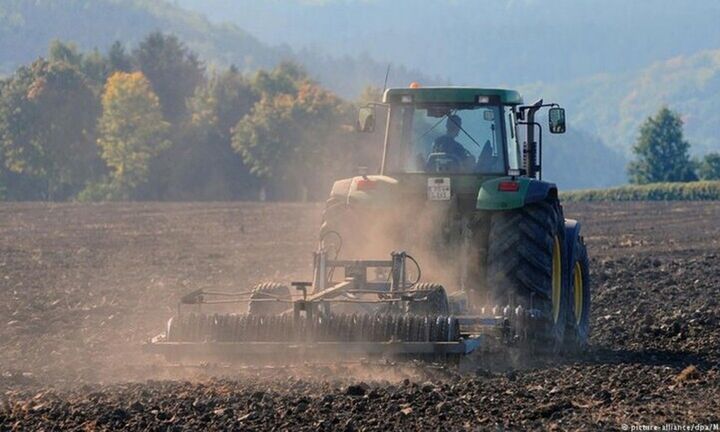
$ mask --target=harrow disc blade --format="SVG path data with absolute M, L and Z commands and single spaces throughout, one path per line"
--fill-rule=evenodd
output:
M 311 319 L 303 318 L 295 319 L 291 316 L 285 315 L 266 316 L 229 314 L 221 315 L 189 314 L 174 318 L 169 322 L 167 337 L 168 342 L 286 342 L 290 343 L 315 342 L 454 342 L 460 339 L 459 323 L 455 317 L 441 316 L 402 315 L 380 314 L 372 315 L 364 314 L 358 315 L 334 314 L 315 317 Z

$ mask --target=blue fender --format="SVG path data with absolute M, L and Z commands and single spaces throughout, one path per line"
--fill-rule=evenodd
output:
M 532 179 L 529 183 L 524 201 L 525 205 L 530 204 L 544 200 L 548 198 L 552 198 L 557 199 L 558 194 L 557 191 L 557 186 L 553 183 L 551 183 Z
M 566 266 L 566 271 L 571 272 L 575 261 L 575 252 L 574 247 L 575 243 L 580 236 L 581 224 L 577 220 L 569 219 L 565 219 L 565 244 L 566 258 L 565 262 Z M 565 273 L 570 275 L 571 273 Z

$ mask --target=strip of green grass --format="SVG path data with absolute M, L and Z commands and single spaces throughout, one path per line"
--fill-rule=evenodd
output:
M 613 188 L 571 191 L 561 193 L 561 199 L 568 202 L 589 201 L 697 201 L 720 200 L 720 181 L 698 181 L 685 183 L 656 183 L 644 185 L 632 185 Z

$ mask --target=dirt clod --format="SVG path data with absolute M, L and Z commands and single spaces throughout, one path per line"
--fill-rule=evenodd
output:
M 346 395 L 351 396 L 364 396 L 367 392 L 369 388 L 369 386 L 365 383 L 358 383 L 360 384 L 356 384 L 348 386 L 345 392 Z
M 691 380 L 697 379 L 700 374 L 698 370 L 694 365 L 690 365 L 682 370 L 675 378 L 675 382 L 680 383 Z

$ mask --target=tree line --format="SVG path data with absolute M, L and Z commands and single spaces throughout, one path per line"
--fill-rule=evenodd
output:
M 74 45 L 57 41 L 51 44 L 46 58 L 40 58 L 0 81 L 0 192 L 6 200 L 231 200 L 264 198 L 274 200 L 316 199 L 326 196 L 332 178 L 350 174 L 356 166 L 371 164 L 373 151 L 364 138 L 352 133 L 356 107 L 315 83 L 299 65 L 285 62 L 272 69 L 244 75 L 235 68 L 211 71 L 177 37 L 157 32 L 149 35 L 130 51 L 118 41 L 105 52 L 81 53 Z
M 149 35 L 130 51 L 118 41 L 106 51 L 81 52 L 72 44 L 54 41 L 46 56 L 18 69 L 0 82 L 0 197 L 8 200 L 91 201 L 114 200 L 323 200 L 333 179 L 354 174 L 357 166 L 376 167 L 380 140 L 376 137 L 351 133 L 357 107 L 316 84 L 298 64 L 284 62 L 273 69 L 244 74 L 234 67 L 208 71 L 202 61 L 175 36 L 156 32 Z M 699 160 L 689 157 L 690 144 L 684 139 L 680 114 L 664 107 L 642 125 L 634 151 L 636 158 L 627 168 L 632 184 L 720 179 L 720 154 L 712 153 Z M 380 94 L 369 88 L 359 100 L 376 100 Z
M 690 158 L 690 143 L 684 138 L 682 117 L 679 113 L 671 110 L 667 107 L 662 107 L 654 116 L 650 116 L 640 127 L 638 140 L 632 149 L 637 159 L 628 165 L 628 173 L 632 184 L 644 184 L 670 182 L 688 182 L 700 180 L 720 180 L 720 153 L 716 152 L 709 153 L 702 158 Z

